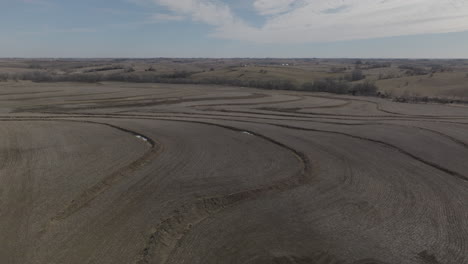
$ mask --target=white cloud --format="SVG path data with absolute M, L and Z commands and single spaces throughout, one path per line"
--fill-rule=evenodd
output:
M 246 23 L 236 16 L 228 5 L 222 2 L 215 0 L 176 0 L 178 1 L 170 0 L 152 0 L 157 4 L 165 7 L 174 13 L 190 17 L 193 21 L 211 25 L 215 27 L 215 31 L 214 36 L 219 36 L 224 38 L 231 33 L 234 35 L 239 35 L 243 32 L 252 31 L 253 29 L 249 27 Z
M 172 11 L 172 12 L 191 16 L 194 21 L 201 22 L 216 26 L 222 26 L 226 24 L 234 23 L 237 19 L 232 13 L 228 5 L 222 3 L 218 1 L 202 0 L 154 0 L 156 3 L 165 7 Z
M 259 14 L 264 15 L 271 15 L 276 14 L 283 13 L 290 10 L 295 2 L 299 2 L 296 0 L 255 0 L 253 4 L 254 7 Z
M 468 30 L 468 1 L 464 0 L 254 0 L 253 6 L 259 15 L 265 16 L 266 21 L 262 27 L 252 27 L 235 15 L 227 4 L 217 0 L 153 0 L 154 2 L 167 8 L 178 15 L 190 16 L 192 20 L 214 26 L 215 30 L 214 36 L 222 38 L 269 43 L 304 43 L 359 39 L 419 34 L 457 32 Z

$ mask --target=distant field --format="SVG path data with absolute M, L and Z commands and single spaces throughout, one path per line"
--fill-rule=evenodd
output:
M 436 73 L 432 75 L 414 76 L 410 76 L 392 79 L 378 81 L 377 84 L 380 89 L 391 92 L 398 95 L 402 95 L 405 94 L 421 96 L 442 97 L 453 97 L 468 98 L 468 75 L 463 71 L 450 72 Z
M 287 79 L 299 84 L 307 82 L 312 82 L 319 79 L 343 77 L 343 74 L 329 73 L 331 72 L 309 69 L 305 69 L 300 67 L 290 66 L 247 66 L 243 67 L 239 67 L 223 68 L 213 71 L 204 72 L 193 75 L 193 79 L 201 79 L 207 77 L 220 77 L 232 79 L 237 79 L 237 78 L 249 80 L 268 80 Z
M 284 84 L 286 89 L 299 90 L 304 89 L 304 84 L 317 82 L 326 79 L 334 80 L 340 82 L 344 80 L 351 85 L 355 83 L 370 82 L 376 85 L 381 94 L 391 97 L 431 97 L 461 100 L 468 100 L 468 60 L 417 60 L 375 59 L 371 60 L 349 59 L 173 59 L 157 58 L 153 59 L 63 59 L 59 60 L 45 59 L 30 60 L 24 59 L 0 59 L 0 81 L 2 76 L 14 76 L 18 79 L 36 79 L 40 77 L 30 75 L 39 73 L 56 78 L 65 78 L 70 81 L 80 81 L 97 82 L 101 80 L 139 82 L 199 83 L 206 84 L 225 84 L 258 87 L 272 87 L 280 90 Z M 356 71 L 360 71 L 365 78 L 349 81 L 349 76 Z M 280 82 L 284 83 L 280 85 L 273 85 Z

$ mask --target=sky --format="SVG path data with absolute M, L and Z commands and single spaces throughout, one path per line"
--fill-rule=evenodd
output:
M 84 57 L 88 58 L 131 57 L 262 57 L 286 58 L 290 57 L 315 58 L 468 58 L 468 0 L 462 0 L 78 0 L 0 0 L 0 57 Z

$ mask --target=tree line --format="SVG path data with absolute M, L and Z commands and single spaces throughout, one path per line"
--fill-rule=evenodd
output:
M 300 85 L 290 80 L 286 79 L 263 80 L 259 79 L 255 80 L 235 79 L 219 77 L 191 78 L 194 73 L 183 71 L 160 75 L 143 73 L 137 74 L 129 72 L 125 73 L 102 74 L 98 73 L 76 74 L 56 74 L 40 71 L 17 73 L 12 74 L 0 73 L 0 81 L 15 80 L 26 80 L 36 82 L 79 82 L 94 83 L 107 81 L 114 82 L 149 83 L 191 84 L 207 84 L 224 85 L 246 87 L 275 90 L 292 90 L 316 92 L 324 92 L 340 94 L 367 95 L 377 95 L 378 89 L 376 85 L 370 82 L 353 83 L 354 78 L 333 79 L 329 78 L 318 80 L 314 82 L 308 82 Z M 357 79 L 363 79 L 359 75 Z

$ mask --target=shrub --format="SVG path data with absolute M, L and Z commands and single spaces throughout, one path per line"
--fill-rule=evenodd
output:
M 350 91 L 353 95 L 357 94 L 358 95 L 377 95 L 378 91 L 378 90 L 377 86 L 373 83 L 369 82 L 363 82 L 365 83 L 360 83 L 356 84 L 352 87 Z
M 352 85 L 346 82 L 333 80 L 334 79 L 326 79 L 322 80 L 318 80 L 313 83 L 304 83 L 301 88 L 306 91 L 317 92 L 326 92 L 330 93 L 343 94 L 350 93 L 354 95 L 377 95 L 378 89 L 376 85 L 370 82 L 359 83 L 354 85 Z
M 400 64 L 399 69 L 404 70 L 406 70 L 405 73 L 410 76 L 419 75 L 426 75 L 430 73 L 431 72 L 423 68 L 414 66 L 406 65 L 401 65 Z
M 314 92 L 326 92 L 340 94 L 344 94 L 348 93 L 350 86 L 348 83 L 331 79 L 327 78 L 329 79 L 318 80 L 313 83 L 304 83 L 302 86 L 302 90 Z
M 346 71 L 347 68 L 345 67 L 331 67 L 330 70 L 330 72 L 335 73 L 341 73 L 345 71 Z
M 6 73 L 0 73 L 0 81 L 7 81 L 9 79 L 9 75 Z
M 116 70 L 120 69 L 124 69 L 124 67 L 119 65 L 117 66 L 109 66 L 93 69 L 87 70 L 83 72 L 88 73 L 89 73 L 105 71 Z
M 29 80 L 37 82 L 49 82 L 54 81 L 52 75 L 46 72 L 40 72 L 36 71 L 38 72 L 28 72 L 22 73 L 19 77 L 19 79 L 25 80 Z
M 354 70 L 349 74 L 345 75 L 344 79 L 348 81 L 357 81 L 365 79 L 366 77 L 361 70 L 357 69 L 355 70 Z
M 176 71 L 176 72 L 169 74 L 162 75 L 163 78 L 177 79 L 178 78 L 186 78 L 190 77 L 193 73 L 192 73 L 185 71 Z
M 425 97 L 412 96 L 404 95 L 402 96 L 394 97 L 393 100 L 394 102 L 407 103 L 429 103 L 450 104 L 456 103 L 461 104 L 468 104 L 468 101 L 462 100 L 458 100 L 446 98 L 435 97 L 431 97 L 423 96 Z
M 40 69 L 43 67 L 39 64 L 37 63 L 33 63 L 29 65 L 28 64 L 28 68 L 33 69 Z
M 369 69 L 386 68 L 391 67 L 391 63 L 371 63 L 373 64 L 368 64 L 365 68 L 365 69 Z

